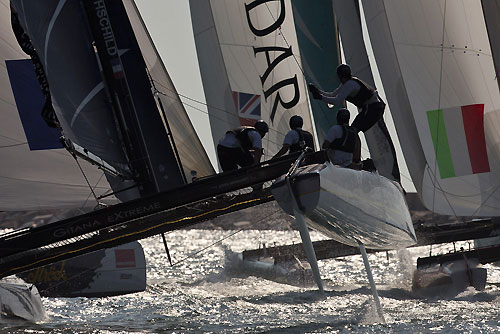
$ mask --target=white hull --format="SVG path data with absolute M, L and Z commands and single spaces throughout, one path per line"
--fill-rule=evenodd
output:
M 358 246 L 359 241 L 367 248 L 376 249 L 395 249 L 407 247 L 416 243 L 416 237 L 408 208 L 401 188 L 395 183 L 377 174 L 368 172 L 339 167 L 328 162 L 321 165 L 308 166 L 300 168 L 294 176 L 293 189 L 299 206 L 307 218 L 308 226 L 323 233 L 334 240 L 353 246 Z M 289 202 L 290 198 L 285 182 L 278 180 L 273 186 L 273 194 L 280 205 L 287 213 L 292 213 Z
M 146 263 L 143 249 L 139 242 L 135 241 L 130 243 L 107 249 L 97 251 L 35 269 L 18 275 L 27 282 L 36 285 L 44 297 L 101 297 L 112 296 L 144 291 L 146 287 Z
M 43 320 L 46 316 L 39 292 L 35 286 L 22 283 L 10 283 L 2 281 L 0 284 L 0 323 L 9 323 L 13 321 L 19 321 L 38 322 Z

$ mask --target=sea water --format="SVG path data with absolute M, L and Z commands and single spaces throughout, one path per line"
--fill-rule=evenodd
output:
M 2 333 L 238 333 L 489 333 L 500 332 L 500 268 L 488 264 L 488 282 L 484 291 L 480 292 L 470 288 L 453 298 L 420 296 L 411 290 L 411 279 L 417 257 L 429 255 L 430 247 L 410 248 L 406 250 L 376 253 L 368 255 L 379 294 L 386 322 L 382 323 L 376 312 L 361 256 L 356 256 L 320 261 L 319 266 L 325 285 L 325 295 L 321 294 L 305 280 L 283 284 L 263 279 L 240 268 L 235 253 L 259 247 L 261 243 L 282 245 L 301 242 L 297 231 L 245 230 L 241 231 L 203 230 L 194 229 L 175 231 L 166 235 L 174 266 L 170 266 L 160 236 L 142 240 L 148 265 L 146 291 L 128 295 L 104 298 L 42 298 L 48 318 L 35 324 L 19 323 L 3 324 Z M 445 253 L 453 249 L 453 244 L 432 247 L 432 254 Z M 312 232 L 312 240 L 322 239 L 321 235 Z M 456 247 L 468 247 L 468 243 L 457 243 Z

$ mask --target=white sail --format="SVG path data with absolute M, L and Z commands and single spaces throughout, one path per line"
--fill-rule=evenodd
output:
M 8 211 L 33 210 L 69 207 L 92 207 L 96 205 L 92 193 L 72 156 L 65 149 L 39 150 L 30 150 L 17 109 L 8 75 L 5 61 L 29 58 L 20 48 L 12 31 L 9 6 L 9 1 L 2 0 L 0 12 L 0 126 L 0 188 L 2 192 L 0 199 L 0 210 Z M 89 181 L 97 195 L 101 195 L 111 190 L 101 170 L 82 161 L 82 166 Z
M 157 95 L 161 102 L 165 112 L 170 129 L 174 138 L 176 147 L 179 153 L 180 159 L 187 177 L 189 177 L 191 171 L 196 171 L 198 177 L 211 175 L 214 174 L 214 170 L 202 145 L 181 102 L 177 92 L 156 49 L 133 0 L 127 0 L 123 2 L 124 4 L 130 21 L 152 80 L 158 93 Z
M 500 97 L 491 50 L 480 0 L 455 1 L 413 0 L 363 0 L 366 20 L 373 50 L 404 154 L 414 183 L 426 207 L 438 213 L 462 216 L 494 216 L 500 214 L 500 169 L 499 162 L 500 122 L 498 118 L 500 106 Z
M 190 5 L 195 39 L 212 131 L 215 144 L 230 129 L 240 125 L 251 125 L 260 118 L 269 123 L 271 129 L 263 142 L 265 158 L 271 158 L 281 147 L 284 136 L 289 130 L 289 119 L 293 114 L 301 115 L 304 120 L 304 130 L 312 132 L 312 123 L 300 61 L 299 50 L 293 20 L 292 8 L 289 0 L 272 1 L 214 0 L 191 0 Z
M 344 56 L 347 62 L 351 67 L 354 74 L 373 87 L 376 87 L 363 37 L 361 20 L 358 3 L 358 0 L 343 1 L 339 0 L 333 2 L 343 46 Z M 390 179 L 400 181 L 400 174 L 395 149 L 384 119 L 382 119 L 371 128 L 364 133 L 371 156 L 377 169 L 380 174 Z M 389 114 L 386 109 L 385 115 Z

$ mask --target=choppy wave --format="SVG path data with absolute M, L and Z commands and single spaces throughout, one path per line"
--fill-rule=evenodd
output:
M 500 268 L 488 265 L 488 284 L 483 292 L 469 289 L 454 298 L 423 298 L 411 291 L 411 278 L 418 256 L 427 256 L 430 248 L 422 247 L 396 252 L 369 254 L 369 258 L 379 293 L 387 324 L 381 324 L 374 308 L 361 257 L 355 256 L 332 260 L 320 261 L 320 271 L 326 283 L 324 296 L 310 285 L 292 284 L 285 284 L 263 278 L 240 267 L 237 258 L 237 252 L 259 247 L 259 243 L 276 244 L 289 244 L 300 240 L 298 233 L 293 231 L 260 231 L 246 230 L 200 253 L 195 253 L 228 235 L 234 231 L 185 230 L 168 234 L 167 239 L 175 266 L 170 268 L 160 236 L 140 241 L 144 247 L 148 264 L 148 285 L 146 291 L 129 295 L 105 298 L 42 298 L 48 318 L 36 324 L 7 324 L 4 330 L 13 333 L 119 333 L 171 332 L 254 333 L 311 333 L 350 332 L 363 333 L 386 332 L 396 333 L 425 332 L 455 333 L 462 332 L 487 333 L 500 332 L 499 318 L 500 302 Z M 433 247 L 433 253 L 448 252 L 449 245 Z M 321 238 L 318 234 L 312 234 L 314 240 Z

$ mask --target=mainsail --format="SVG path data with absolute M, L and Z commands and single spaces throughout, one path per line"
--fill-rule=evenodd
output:
M 262 119 L 270 125 L 270 131 L 263 141 L 265 159 L 270 158 L 280 149 L 285 135 L 289 130 L 289 118 L 296 114 L 302 116 L 304 120 L 303 129 L 312 132 L 312 117 L 309 107 L 293 19 L 293 14 L 290 0 L 268 1 L 259 0 L 248 2 L 241 0 L 191 0 L 190 4 L 193 28 L 204 89 L 209 112 L 209 118 L 215 145 L 228 130 L 243 124 L 252 125 L 257 119 Z
M 6 61 L 24 59 L 29 58 L 20 48 L 12 30 L 8 0 L 2 0 L 0 4 L 0 75 L 1 95 L 0 102 L 1 114 L 0 157 L 0 186 L 2 193 L 0 200 L 0 210 L 34 210 L 54 208 L 96 206 L 92 201 L 92 193 L 73 158 L 69 153 L 61 149 L 30 150 L 16 105 L 6 66 Z M 103 172 L 94 167 L 82 164 L 83 170 L 94 190 L 99 195 L 105 194 L 111 190 Z M 33 111 L 39 119 L 38 126 L 47 127 L 40 115 L 42 103 L 39 109 Z M 58 141 L 57 135 L 53 134 L 53 138 Z
M 25 3 L 21 1 L 12 1 L 22 26 L 29 36 L 41 59 L 50 87 L 54 108 L 63 128 L 65 137 L 102 159 L 118 171 L 118 176 L 106 175 L 119 199 L 128 200 L 179 186 L 188 181 L 184 174 L 202 176 L 213 174 L 213 169 L 158 55 L 133 1 L 116 2 L 110 1 L 53 1 Z M 123 193 L 122 188 L 132 188 Z
M 499 161 L 500 123 L 499 119 L 500 97 L 490 43 L 480 0 L 468 1 L 363 0 L 363 6 L 372 45 L 400 141 L 414 184 L 426 207 L 438 213 L 462 216 L 496 216 L 500 214 L 500 170 Z

